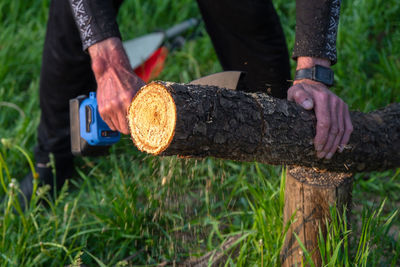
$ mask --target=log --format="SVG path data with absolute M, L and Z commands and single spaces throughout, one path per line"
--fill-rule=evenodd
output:
M 336 172 L 329 172 L 317 170 L 312 168 L 298 167 L 292 167 L 286 172 L 285 193 L 284 220 L 284 226 L 293 219 L 286 235 L 284 245 L 281 251 L 281 263 L 283 267 L 303 266 L 303 263 L 307 263 L 303 250 L 295 237 L 295 233 L 308 251 L 315 266 L 322 266 L 322 261 L 318 246 L 318 241 L 319 229 L 321 229 L 324 237 L 326 240 L 326 227 L 325 223 L 330 220 L 330 207 L 335 205 L 339 214 L 343 214 L 344 208 L 348 213 L 351 207 L 352 178 L 351 174 Z
M 128 118 L 132 139 L 139 150 L 161 156 L 176 155 L 187 157 L 212 157 L 242 161 L 255 161 L 275 165 L 296 165 L 342 172 L 378 171 L 400 167 L 400 103 L 391 104 L 385 108 L 369 113 L 351 111 L 351 117 L 354 129 L 348 144 L 342 153 L 336 153 L 331 160 L 317 159 L 312 140 L 314 140 L 316 119 L 313 111 L 307 111 L 294 103 L 271 97 L 262 93 L 249 93 L 216 87 L 182 84 L 158 81 L 150 83 L 142 88 L 133 99 L 128 112 Z

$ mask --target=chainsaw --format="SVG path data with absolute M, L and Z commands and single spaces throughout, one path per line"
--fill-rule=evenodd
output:
M 90 92 L 89 96 L 82 95 L 69 101 L 70 117 L 71 151 L 75 156 L 94 156 L 107 154 L 110 146 L 120 140 L 120 133 L 116 131 L 112 131 L 102 119 L 98 111 L 96 96 L 96 92 Z M 146 83 L 160 74 L 163 68 L 168 52 L 179 47 L 183 46 L 185 39 L 180 35 L 192 28 L 199 25 L 199 19 L 191 18 L 164 31 L 158 31 L 123 42 L 123 45 L 126 52 L 132 68 L 135 73 Z M 195 37 L 197 28 L 195 28 L 190 39 Z
M 70 116 L 71 150 L 72 154 L 76 156 L 99 156 L 107 154 L 110 146 L 118 142 L 122 135 L 116 131 L 112 131 L 102 119 L 98 111 L 96 96 L 96 92 L 90 92 L 89 97 L 82 95 L 70 100 Z M 167 40 L 172 38 L 192 27 L 198 24 L 197 19 L 190 19 L 171 28 L 164 32 L 160 32 L 152 33 L 123 43 L 132 67 L 137 75 L 143 79 L 146 83 L 151 79 L 155 78 L 161 72 L 168 50 L 163 44 Z M 238 71 L 228 71 L 209 75 L 191 82 L 190 84 L 194 84 L 216 86 L 227 88 L 236 89 L 244 74 Z

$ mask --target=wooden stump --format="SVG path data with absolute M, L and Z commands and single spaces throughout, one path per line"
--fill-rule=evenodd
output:
M 288 223 L 294 214 L 293 221 L 287 233 L 285 242 L 281 254 L 282 267 L 302 266 L 302 264 L 307 262 L 303 254 L 303 251 L 296 239 L 294 233 L 297 235 L 310 254 L 315 266 L 321 266 L 322 263 L 318 245 L 319 226 L 326 237 L 325 221 L 330 218 L 330 207 L 336 205 L 338 210 L 342 215 L 344 206 L 350 208 L 351 203 L 352 183 L 352 174 L 333 172 L 321 171 L 312 168 L 298 167 L 293 167 L 288 170 L 286 177 L 284 219 L 284 226 Z

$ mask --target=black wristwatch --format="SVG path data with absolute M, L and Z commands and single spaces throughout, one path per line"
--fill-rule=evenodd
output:
M 309 79 L 320 82 L 324 84 L 329 87 L 333 85 L 334 79 L 334 74 L 332 70 L 330 68 L 319 65 L 316 65 L 311 68 L 301 69 L 296 71 L 295 80 L 308 79 Z

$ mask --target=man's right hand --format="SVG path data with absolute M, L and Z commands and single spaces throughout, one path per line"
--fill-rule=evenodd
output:
M 97 100 L 100 114 L 102 118 L 112 130 L 118 131 L 124 134 L 129 134 L 129 127 L 126 118 L 128 108 L 133 98 L 139 89 L 145 84 L 133 71 L 130 65 L 129 60 L 125 52 L 120 39 L 113 37 L 92 45 L 88 50 L 92 60 L 92 67 L 97 83 Z

